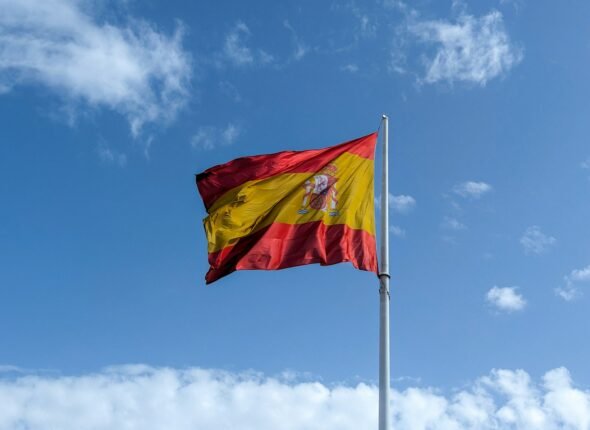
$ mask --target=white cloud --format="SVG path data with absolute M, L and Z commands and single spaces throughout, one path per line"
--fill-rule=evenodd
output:
M 452 0 L 451 5 L 451 9 L 455 12 L 461 13 L 465 13 L 467 9 L 467 5 L 464 0 Z
M 541 254 L 547 251 L 556 241 L 556 239 L 543 233 L 538 226 L 529 226 L 525 231 L 523 235 L 520 239 L 520 242 L 523 247 L 526 254 Z
M 100 372 L 78 376 L 41 376 L 32 374 L 0 379 L 0 429 L 43 429 L 78 430 L 91 428 L 97 430 L 152 430 L 170 428 L 177 430 L 212 430 L 236 428 L 247 430 L 336 430 L 354 430 L 377 427 L 378 388 L 363 383 L 353 386 L 338 384 L 329 386 L 313 381 L 302 382 L 294 378 L 269 378 L 252 372 L 238 374 L 220 371 L 192 368 L 182 370 L 135 365 L 110 368 Z M 523 370 L 492 370 L 489 374 L 447 395 L 434 388 L 411 387 L 402 391 L 392 390 L 392 427 L 400 430 L 535 429 L 539 430 L 570 429 L 588 429 L 590 425 L 590 392 L 576 387 L 567 368 L 556 368 L 546 373 L 538 384 Z
M 390 61 L 388 65 L 389 70 L 400 75 L 405 75 L 409 72 L 407 64 L 408 55 L 407 54 L 407 43 L 405 29 L 406 28 L 398 27 L 393 38 L 390 56 Z
M 365 37 L 375 37 L 377 30 L 377 26 L 367 15 L 363 14 L 358 17 L 360 26 L 360 33 Z
M 524 6 L 525 2 L 525 0 L 500 0 L 499 3 L 503 6 L 508 6 L 506 5 L 512 6 L 515 12 L 519 12 Z
M 416 200 L 412 196 L 406 195 L 394 195 L 390 193 L 388 197 L 388 203 L 390 208 L 399 213 L 405 214 L 413 210 L 416 204 Z
M 270 54 L 260 49 L 254 50 L 248 46 L 247 42 L 251 35 L 250 29 L 245 23 L 238 21 L 234 27 L 229 31 L 225 38 L 223 50 L 223 56 L 226 61 L 236 66 L 246 66 L 262 64 L 268 64 L 274 62 L 274 57 Z
M 575 269 L 568 275 L 564 276 L 564 286 L 559 287 L 555 289 L 555 292 L 558 296 L 567 301 L 571 301 L 575 299 L 581 295 L 581 292 L 578 286 L 579 283 L 590 282 L 590 265 L 586 267 L 581 269 Z
M 295 48 L 292 57 L 294 61 L 298 61 L 302 59 L 309 52 L 309 48 L 301 41 L 297 34 L 295 30 L 291 25 L 288 20 L 284 20 L 283 25 L 291 34 L 292 38 Z
M 522 310 L 526 305 L 526 301 L 523 296 L 516 292 L 516 287 L 505 287 L 503 288 L 495 286 L 489 290 L 486 295 L 486 300 L 491 304 L 500 310 L 508 312 Z
M 17 85 L 38 84 L 48 88 L 59 95 L 70 105 L 110 108 L 127 118 L 135 137 L 147 123 L 170 123 L 187 101 L 189 94 L 189 83 L 192 74 L 190 57 L 182 47 L 182 26 L 171 37 L 160 32 L 147 22 L 130 18 L 126 24 L 118 25 L 97 20 L 92 14 L 91 2 L 76 0 L 0 0 L 0 86 L 5 91 Z
M 466 229 L 466 226 L 455 218 L 451 217 L 445 217 L 442 223 L 442 227 L 447 229 L 452 230 L 458 231 Z
M 564 300 L 569 302 L 575 299 L 581 295 L 579 289 L 572 284 L 568 282 L 566 282 L 565 286 L 555 288 L 555 294 L 560 297 Z
M 227 59 L 232 63 L 239 66 L 243 65 L 252 64 L 254 61 L 254 56 L 249 47 L 245 45 L 243 39 L 250 36 L 250 29 L 242 22 L 238 22 L 230 32 L 226 35 L 224 47 L 224 53 Z
M 396 225 L 391 225 L 390 228 L 390 233 L 398 237 L 405 237 L 406 235 L 406 231 L 400 227 Z
M 477 199 L 489 192 L 493 189 L 492 186 L 484 182 L 468 181 L 457 185 L 453 188 L 453 192 L 463 197 L 468 197 Z
M 115 150 L 111 148 L 105 144 L 101 144 L 98 148 L 98 154 L 101 161 L 107 164 L 115 165 L 119 167 L 125 167 L 127 163 L 127 157 L 126 155 Z
M 354 64 L 355 63 L 351 63 L 345 65 L 340 68 L 342 71 L 346 71 L 351 73 L 355 73 L 358 72 L 359 68 L 358 65 Z
M 504 26 L 502 14 L 497 11 L 493 11 L 480 17 L 475 17 L 462 12 L 454 23 L 442 20 L 434 21 L 415 21 L 408 26 L 409 31 L 421 41 L 436 46 L 436 50 L 433 56 L 425 60 L 426 71 L 422 81 L 427 83 L 465 81 L 485 86 L 488 81 L 507 72 L 522 60 L 522 52 L 514 46 Z
M 195 148 L 199 148 L 207 150 L 211 150 L 220 146 L 228 146 L 234 143 L 242 133 L 242 129 L 240 126 L 233 123 L 229 123 L 224 128 L 212 127 L 213 126 L 200 127 L 191 139 L 191 145 Z
M 354 17 L 357 22 L 351 29 L 351 34 L 357 42 L 360 38 L 367 39 L 373 38 L 376 36 L 378 28 L 377 19 L 369 15 L 374 15 L 367 9 L 367 5 L 362 2 L 360 8 L 356 0 L 341 2 L 332 2 L 332 9 L 343 9 L 349 11 Z
M 582 391 L 573 387 L 572 379 L 567 369 L 563 368 L 558 368 L 546 373 L 544 377 L 544 387 L 547 392 L 545 396 L 545 404 L 547 405 L 548 415 L 554 420 L 558 419 L 563 422 L 562 426 L 566 428 L 577 429 L 586 429 L 590 428 L 590 397 L 588 391 Z
M 409 8 L 405 2 L 400 0 L 383 0 L 383 5 L 387 8 L 394 9 L 403 13 L 408 13 L 409 9 Z
M 576 269 L 572 271 L 569 277 L 572 281 L 581 282 L 590 281 L 590 265 L 582 269 Z

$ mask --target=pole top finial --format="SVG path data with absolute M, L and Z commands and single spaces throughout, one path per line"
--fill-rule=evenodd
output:
M 388 119 L 388 116 L 384 114 L 382 115 L 382 119 Z

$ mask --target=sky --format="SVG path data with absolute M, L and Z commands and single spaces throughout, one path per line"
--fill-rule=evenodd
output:
M 341 264 L 328 267 L 308 266 L 278 271 L 243 271 L 206 286 L 207 246 L 201 220 L 207 215 L 194 183 L 194 174 L 239 156 L 327 147 L 377 131 L 382 113 L 390 117 L 391 372 L 393 421 L 395 429 L 590 429 L 590 346 L 588 342 L 590 301 L 590 96 L 590 3 L 579 0 L 562 3 L 542 0 L 438 1 L 433 0 L 198 2 L 147 0 L 0 0 L 0 406 L 0 429 L 360 429 L 377 427 L 378 329 L 378 284 L 375 275 Z

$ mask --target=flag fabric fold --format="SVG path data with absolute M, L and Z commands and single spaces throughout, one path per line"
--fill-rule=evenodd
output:
M 350 261 L 356 268 L 377 273 L 374 209 L 374 155 L 377 133 L 373 133 L 339 145 L 321 149 L 300 151 L 284 151 L 279 153 L 239 158 L 206 170 L 196 176 L 196 183 L 208 214 L 203 221 L 208 242 L 208 251 L 210 268 L 205 279 L 210 283 L 237 270 L 274 270 L 315 263 L 327 265 Z

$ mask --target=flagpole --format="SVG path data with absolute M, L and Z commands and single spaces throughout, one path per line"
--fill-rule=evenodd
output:
M 383 147 L 382 160 L 383 164 L 382 171 L 381 202 L 381 252 L 379 278 L 380 282 L 380 326 L 379 359 L 379 430 L 390 430 L 390 406 L 389 402 L 390 390 L 390 356 L 389 333 L 389 282 L 390 278 L 389 269 L 389 226 L 388 221 L 389 217 L 388 198 L 389 194 L 388 187 L 388 117 L 383 114 Z

